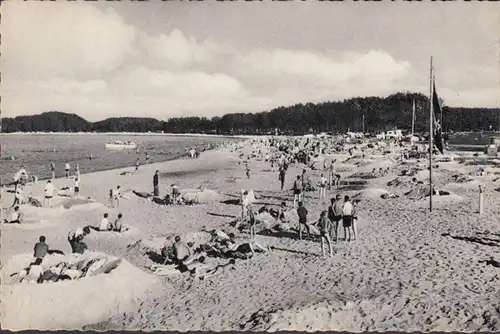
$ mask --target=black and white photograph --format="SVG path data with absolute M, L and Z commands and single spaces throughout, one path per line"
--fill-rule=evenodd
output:
M 500 332 L 500 6 L 492 1 L 188 1 L 184 0 L 114 1 L 5 1 L 0 2 L 0 93 L 0 328 L 5 330 L 166 331 L 385 331 Z

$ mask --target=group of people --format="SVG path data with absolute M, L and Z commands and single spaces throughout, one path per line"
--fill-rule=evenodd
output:
M 167 192 L 164 199 L 165 203 L 165 205 L 171 204 L 176 206 L 179 202 L 180 195 L 181 195 L 179 187 L 175 184 L 171 184 L 171 188 L 170 195 L 167 190 Z M 158 197 L 160 196 L 159 187 L 159 170 L 156 170 L 156 171 L 153 177 L 153 196 Z
M 321 211 L 319 219 L 311 224 L 308 220 L 308 211 L 301 201 L 299 204 L 297 210 L 297 214 L 299 218 L 299 239 L 302 239 L 302 231 L 304 228 L 307 232 L 309 237 L 311 237 L 310 225 L 316 225 L 320 232 L 322 253 L 324 257 L 325 253 L 324 246 L 328 244 L 330 257 L 333 253 L 332 245 L 333 239 L 338 244 L 341 227 L 344 229 L 344 240 L 349 241 L 357 239 L 357 231 L 356 224 L 358 219 L 357 210 L 357 201 L 352 202 L 349 196 L 345 196 L 343 202 L 340 195 L 335 196 L 337 197 L 331 199 L 331 205 L 326 209 Z

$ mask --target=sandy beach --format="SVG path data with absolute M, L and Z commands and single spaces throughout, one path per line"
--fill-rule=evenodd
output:
M 451 193 L 446 196 L 434 196 L 434 211 L 428 212 L 428 199 L 420 196 L 427 186 L 427 161 L 397 161 L 397 152 L 393 156 L 369 155 L 364 159 L 344 153 L 336 155 L 337 169 L 342 176 L 341 188 L 327 191 L 327 200 L 318 200 L 318 192 L 307 192 L 305 203 L 311 217 L 319 217 L 320 210 L 327 207 L 329 198 L 337 194 L 353 196 L 359 199 L 358 239 L 353 242 L 333 243 L 334 257 L 322 258 L 319 240 L 299 240 L 295 231 L 258 234 L 256 240 L 271 250 L 224 268 L 217 276 L 201 280 L 184 273 L 159 278 L 148 269 L 154 262 L 145 254 L 149 247 L 168 237 L 215 229 L 235 232 L 239 237 L 248 238 L 228 224 L 240 213 L 240 205 L 228 204 L 228 200 L 239 199 L 240 189 L 253 189 L 257 198 L 255 207 L 267 206 L 276 209 L 282 200 L 292 205 L 292 180 L 304 169 L 302 164 L 290 164 L 284 192 L 280 191 L 278 172 L 271 172 L 269 163 L 259 159 L 251 159 L 251 177 L 247 180 L 244 168 L 238 165 L 238 152 L 221 149 L 200 154 L 200 159 L 181 159 L 142 166 L 135 175 L 119 175 L 131 167 L 82 175 L 80 195 L 96 200 L 77 203 L 67 198 L 56 197 L 51 208 L 24 207 L 26 219 L 32 220 L 32 224 L 2 225 L 2 329 L 71 329 L 78 328 L 108 330 L 134 329 L 147 330 L 243 330 L 432 331 L 500 331 L 500 268 L 483 261 L 500 258 L 500 191 L 500 164 L 472 160 L 439 162 L 432 175 L 437 188 Z M 97 224 L 105 211 L 115 218 L 118 212 L 124 214 L 123 223 L 131 229 L 121 235 L 97 232 L 84 237 L 90 250 L 121 258 L 124 263 L 105 280 L 98 276 L 68 282 L 40 284 L 4 284 L 21 255 L 30 254 L 40 235 L 45 235 L 50 248 L 70 252 L 67 236 L 70 230 L 90 224 Z M 106 208 L 108 191 L 118 185 L 124 190 L 152 193 L 152 176 L 159 169 L 161 196 L 176 181 L 182 189 L 208 189 L 217 194 L 203 203 L 190 206 L 162 206 L 127 191 L 118 208 Z M 25 194 L 42 199 L 45 182 L 26 187 Z M 478 184 L 485 186 L 483 215 L 478 214 Z M 490 172 L 484 176 L 470 176 L 481 164 Z M 73 180 L 55 179 L 56 188 L 73 185 Z M 388 174 L 376 176 L 371 172 L 382 167 L 390 167 Z M 4 195 L 3 208 L 12 204 L 12 193 Z M 77 318 L 66 315 L 85 309 L 86 315 Z M 322 172 L 310 169 L 310 177 L 315 181 Z M 251 144 L 245 144 L 243 151 L 247 156 L 252 151 Z M 402 176 L 402 170 L 417 170 L 412 176 Z M 383 194 L 395 195 L 385 199 Z

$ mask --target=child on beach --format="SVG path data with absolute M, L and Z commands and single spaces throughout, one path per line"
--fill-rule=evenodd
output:
M 55 188 L 52 183 L 51 180 L 48 180 L 44 190 L 45 194 L 44 205 L 47 204 L 50 206 L 51 204 L 51 199 L 53 198 L 54 194 Z
M 302 229 L 303 225 L 305 227 L 308 234 L 308 237 L 311 238 L 311 234 L 309 225 L 307 223 L 307 218 L 308 210 L 304 207 L 302 202 L 299 202 L 298 205 L 297 213 L 299 218 L 299 239 L 302 240 Z
M 321 238 L 321 244 L 322 256 L 325 257 L 325 251 L 324 249 L 325 239 L 328 244 L 330 257 L 333 256 L 332 243 L 330 238 L 331 228 L 331 223 L 327 217 L 326 212 L 327 214 L 326 210 L 323 210 L 320 215 L 320 217 L 318 223 L 318 227 L 321 234 L 320 236 Z
M 99 227 L 99 231 L 108 231 L 112 230 L 112 226 L 109 222 L 108 217 L 108 213 L 105 213 L 102 220 L 101 221 Z
M 119 213 L 116 220 L 115 221 L 113 225 L 113 231 L 117 232 L 121 232 L 122 230 L 122 222 L 121 222 L 123 215 L 120 213 Z
M 71 168 L 69 163 L 66 163 L 65 166 L 65 172 L 66 178 L 69 178 L 70 172 L 70 170 Z

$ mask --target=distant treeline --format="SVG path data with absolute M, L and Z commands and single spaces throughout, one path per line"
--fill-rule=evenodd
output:
M 384 98 L 376 97 L 354 98 L 336 102 L 298 104 L 287 107 L 279 107 L 270 111 L 255 113 L 235 113 L 209 119 L 204 117 L 191 117 L 171 118 L 166 122 L 151 118 L 134 118 L 130 117 L 110 118 L 103 121 L 92 123 L 76 115 L 57 112 L 49 112 L 38 115 L 3 119 L 2 132 L 141 132 L 192 133 L 223 134 L 259 134 L 274 133 L 276 128 L 282 134 L 301 134 L 313 132 L 338 132 L 354 131 L 377 132 L 392 129 L 411 129 L 413 100 L 416 105 L 415 131 L 420 132 L 428 132 L 429 107 L 428 97 L 419 93 L 397 93 Z M 443 125 L 444 131 L 500 130 L 500 108 L 455 108 L 443 107 Z

